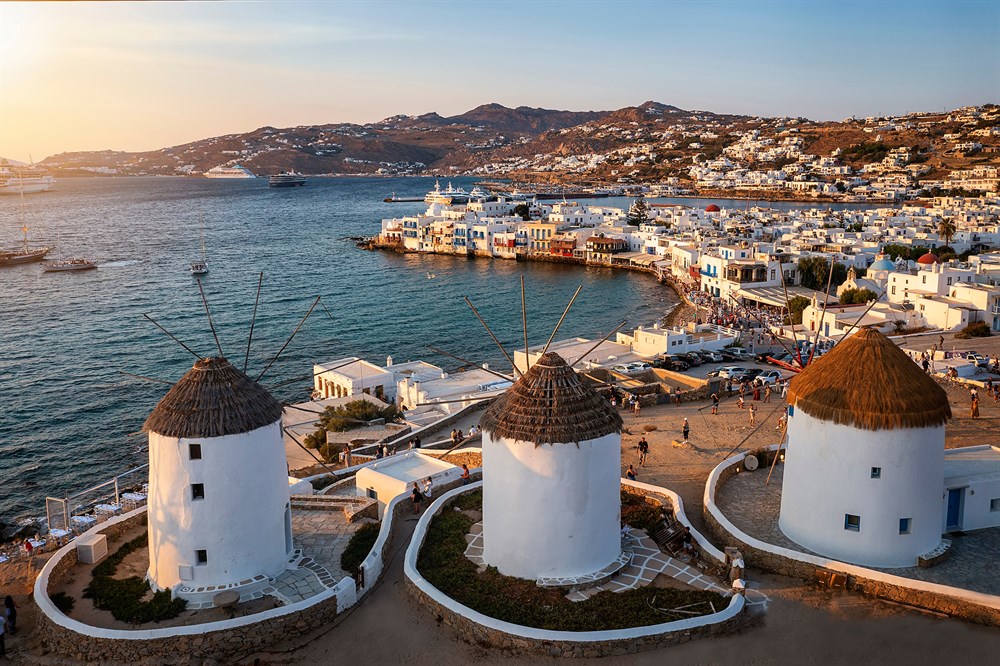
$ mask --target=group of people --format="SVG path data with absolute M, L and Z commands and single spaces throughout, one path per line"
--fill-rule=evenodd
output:
M 434 486 L 432 477 L 429 476 L 420 483 L 415 481 L 412 483 L 411 498 L 414 514 L 419 514 L 424 501 L 432 499 Z M 468 485 L 471 480 L 471 474 L 467 464 L 463 463 L 461 466 L 461 471 L 460 478 L 463 485 Z
M 639 415 L 641 408 L 638 396 L 628 392 L 620 393 L 616 390 L 612 390 L 609 400 L 612 407 L 632 411 L 635 415 Z
M 0 658 L 6 657 L 6 651 L 5 638 L 6 634 L 15 635 L 17 630 L 17 613 L 18 607 L 11 596 L 7 595 L 4 600 L 4 604 L 2 609 L 0 609 Z

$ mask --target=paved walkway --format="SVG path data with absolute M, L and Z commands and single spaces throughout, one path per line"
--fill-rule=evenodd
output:
M 947 537 L 952 540 L 951 554 L 947 560 L 933 567 L 870 568 L 899 576 L 962 588 L 993 595 L 1000 595 L 1000 578 L 996 570 L 1000 549 L 1000 528 L 991 528 Z M 750 473 L 737 474 L 724 483 L 717 492 L 717 503 L 720 509 L 738 528 L 747 534 L 768 543 L 821 556 L 795 543 L 780 531 L 778 524 L 783 473 L 783 464 L 776 467 L 769 486 L 764 485 L 768 472 L 763 469 Z
M 362 523 L 349 523 L 339 508 L 330 511 L 297 509 L 292 511 L 293 531 L 296 546 L 302 550 L 303 555 L 327 570 L 337 580 L 351 574 L 341 569 L 340 558 L 352 536 Z

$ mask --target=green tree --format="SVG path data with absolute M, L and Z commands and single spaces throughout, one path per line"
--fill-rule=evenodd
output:
M 382 409 L 375 404 L 366 400 L 356 400 L 337 407 L 327 407 L 319 419 L 317 428 L 312 434 L 305 436 L 304 445 L 308 448 L 317 449 L 327 460 L 337 453 L 327 451 L 327 432 L 344 432 L 364 426 L 368 422 L 383 419 L 388 423 L 398 421 L 401 417 L 399 410 L 393 403 Z
M 520 203 L 513 209 L 513 213 L 521 217 L 525 221 L 530 221 L 530 208 L 529 204 L 525 203 Z
M 830 268 L 830 262 L 823 257 L 809 257 L 798 260 L 798 270 L 800 277 L 800 284 L 807 288 L 821 291 L 826 289 Z M 840 286 L 847 278 L 847 269 L 844 264 L 837 262 L 833 264 L 833 273 L 831 287 Z
M 838 299 L 841 304 L 856 304 L 867 303 L 878 299 L 878 294 L 867 288 L 859 289 L 848 289 L 843 292 Z
M 785 324 L 801 324 L 804 309 L 810 305 L 810 299 L 800 296 L 795 296 L 788 300 L 788 314 Z
M 954 237 L 954 236 L 957 231 L 957 228 L 952 218 L 945 217 L 939 222 L 937 227 L 937 231 L 940 238 L 947 246 Z
M 640 194 L 634 201 L 630 207 L 627 219 L 628 224 L 634 226 L 639 226 L 646 223 L 649 218 L 649 208 L 644 196 Z

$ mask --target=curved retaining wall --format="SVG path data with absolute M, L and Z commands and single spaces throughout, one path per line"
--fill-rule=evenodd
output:
M 48 596 L 49 584 L 62 578 L 76 562 L 75 541 L 61 548 L 45 565 L 35 582 L 34 599 L 40 610 L 38 635 L 48 650 L 83 661 L 105 661 L 131 664 L 147 660 L 168 663 L 194 658 L 232 660 L 287 638 L 305 634 L 328 624 L 340 613 L 357 603 L 378 581 L 388 561 L 393 522 L 403 510 L 407 496 L 401 495 L 390 501 L 375 544 L 361 566 L 363 586 L 349 576 L 341 580 L 334 587 L 306 600 L 248 616 L 187 626 L 126 630 L 100 628 L 85 624 L 65 615 L 57 609 Z M 146 506 L 101 524 L 86 533 L 103 533 L 111 537 L 127 532 L 145 519 Z
M 733 595 L 728 607 L 714 614 L 661 624 L 618 630 L 583 632 L 553 631 L 521 626 L 483 615 L 453 600 L 425 580 L 417 570 L 417 558 L 431 520 L 453 498 L 461 493 L 482 486 L 481 482 L 454 489 L 439 497 L 420 518 L 406 552 L 404 570 L 408 590 L 422 606 L 456 629 L 464 640 L 473 643 L 520 653 L 538 653 L 555 656 L 592 657 L 619 655 L 684 643 L 695 637 L 728 633 L 742 624 L 745 598 L 738 594 Z M 646 484 L 628 483 L 632 487 L 679 499 L 669 491 Z M 674 505 L 679 517 L 682 513 L 679 503 Z
M 718 541 L 738 547 L 749 564 L 759 569 L 806 580 L 814 580 L 817 569 L 824 569 L 847 575 L 847 589 L 876 597 L 931 610 L 962 618 L 976 623 L 1000 626 L 1000 597 L 959 588 L 907 578 L 793 550 L 761 541 L 741 531 L 727 519 L 715 502 L 717 489 L 730 477 L 734 475 L 746 454 L 741 452 L 727 459 L 714 468 L 706 483 L 704 498 L 704 518 Z M 773 445 L 768 449 L 776 450 L 779 446 Z

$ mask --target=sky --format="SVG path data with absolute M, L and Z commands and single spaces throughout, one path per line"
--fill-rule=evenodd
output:
M 0 156 L 25 161 L 74 150 L 150 150 L 267 125 L 279 127 L 340 122 L 372 122 L 395 114 L 457 114 L 484 103 L 578 110 L 609 110 L 653 100 L 684 108 L 730 113 L 827 119 L 938 110 L 1000 101 L 1000 0 L 907 1 L 613 1 L 566 2 L 551 0 L 366 2 L 0 3 Z

